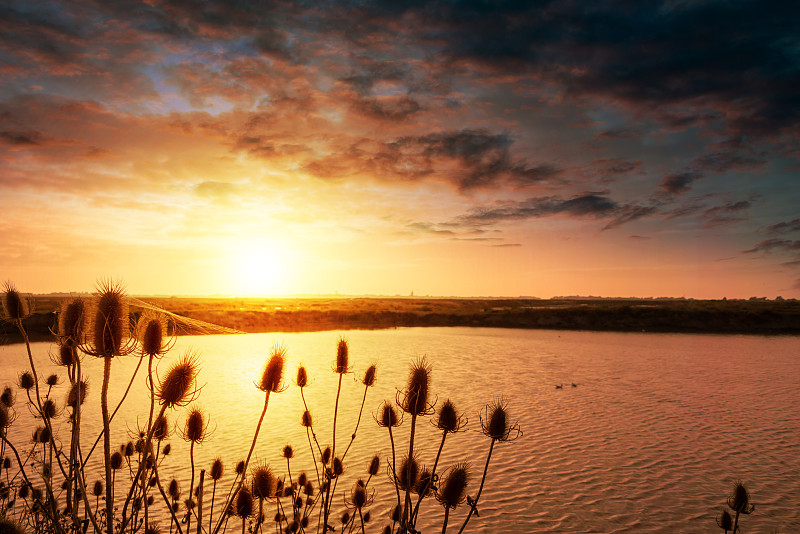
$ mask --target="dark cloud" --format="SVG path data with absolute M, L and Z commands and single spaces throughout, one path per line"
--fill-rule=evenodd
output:
M 1 143 L 15 147 L 36 147 L 42 145 L 46 137 L 43 133 L 35 130 L 21 131 L 13 131 L 7 130 L 5 131 L 0 131 L 0 141 Z
M 745 172 L 757 170 L 766 163 L 765 159 L 752 155 L 734 152 L 714 152 L 707 154 L 701 155 L 692 162 L 692 166 L 700 172 L 710 172 L 723 173 L 731 171 L 740 172 Z
M 751 201 L 740 201 L 736 202 L 729 202 L 725 204 L 706 209 L 699 217 L 705 221 L 704 228 L 715 228 L 747 220 L 742 213 L 751 207 Z
M 641 160 L 632 161 L 619 158 L 601 158 L 591 162 L 581 173 L 585 177 L 599 183 L 610 183 L 622 177 L 632 174 L 637 174 L 642 173 L 643 165 Z
M 777 235 L 795 232 L 800 232 L 800 216 L 790 221 L 784 221 L 771 225 L 766 228 L 766 231 L 768 234 Z
M 800 251 L 800 240 L 770 239 L 760 242 L 750 249 L 744 251 L 744 254 L 781 252 L 793 252 Z
M 618 128 L 614 129 L 606 130 L 599 133 L 595 136 L 595 139 L 600 140 L 632 139 L 642 137 L 641 132 L 630 128 Z
M 691 189 L 692 183 L 703 176 L 702 174 L 694 171 L 683 171 L 665 176 L 660 186 L 664 190 L 672 194 L 681 194 Z

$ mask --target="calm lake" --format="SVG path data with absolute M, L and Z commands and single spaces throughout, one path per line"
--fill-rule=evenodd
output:
M 357 478 L 365 478 L 370 457 L 377 452 L 382 460 L 381 472 L 369 485 L 376 490 L 367 532 L 381 532 L 395 497 L 384 468 L 391 452 L 387 430 L 376 425 L 373 415 L 384 400 L 391 399 L 406 385 L 409 363 L 424 356 L 432 366 L 432 389 L 441 404 L 447 397 L 470 419 L 466 431 L 447 438 L 438 470 L 464 460 L 472 467 L 471 496 L 477 491 L 490 441 L 480 431 L 479 413 L 485 405 L 502 396 L 525 435 L 495 446 L 477 516 L 470 520 L 468 532 L 717 532 L 715 521 L 736 479 L 744 480 L 757 509 L 741 521 L 746 532 L 799 532 L 800 528 L 800 338 L 790 337 L 648 334 L 461 328 L 412 328 L 394 330 L 345 332 L 353 371 L 343 381 L 336 441 L 339 452 L 350 441 L 364 390 L 360 380 L 370 363 L 378 365 L 377 384 L 369 390 L 358 435 L 345 461 L 345 472 L 337 492 L 348 495 Z M 211 415 L 211 438 L 195 448 L 196 464 L 206 470 L 217 455 L 225 461 L 227 489 L 235 463 L 246 455 L 265 397 L 255 386 L 273 344 L 282 343 L 288 348 L 287 390 L 272 395 L 255 454 L 281 476 L 287 473 L 282 447 L 291 443 L 296 453 L 291 462 L 292 474 L 315 472 L 305 431 L 300 422 L 303 406 L 299 389 L 293 383 L 298 363 L 307 366 L 310 381 L 305 393 L 321 445 L 332 444 L 331 424 L 338 376 L 332 371 L 339 332 L 182 337 L 158 366 L 162 376 L 171 362 L 191 347 L 202 356 L 201 393 L 196 403 Z M 112 424 L 112 447 L 127 441 L 147 419 L 148 394 L 144 384 L 146 364 L 139 372 L 130 395 Z M 90 375 L 90 391 L 84 415 L 91 423 L 84 428 L 84 452 L 90 448 L 98 432 L 102 361 L 84 358 L 84 372 Z M 0 346 L 0 385 L 12 384 L 28 365 L 24 345 Z M 161 478 L 178 478 L 188 489 L 188 447 L 175 432 L 170 439 L 174 450 L 162 469 Z M 426 419 L 418 426 L 419 462 L 432 465 L 441 435 Z M 120 398 L 138 361 L 132 356 L 112 360 L 112 401 Z M 19 392 L 10 437 L 27 447 L 33 424 Z M 422 504 L 422 532 L 441 532 L 442 508 L 433 498 Z M 48 359 L 49 344 L 37 343 L 33 347 L 40 378 L 57 369 Z M 410 417 L 395 432 L 399 461 L 408 442 Z M 466 511 L 466 504 L 452 512 L 448 531 L 457 532 Z M 100 476 L 101 445 L 90 463 L 89 484 Z M 170 422 L 183 428 L 186 408 L 169 413 Z M 67 389 L 63 383 L 51 394 L 63 405 Z M 238 522 L 230 522 L 229 532 L 242 527 Z

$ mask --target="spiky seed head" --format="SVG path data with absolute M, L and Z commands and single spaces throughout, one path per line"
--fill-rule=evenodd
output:
M 155 496 L 152 495 L 148 496 L 147 501 L 148 506 L 151 506 L 154 502 L 154 497 Z
M 65 343 L 61 345 L 60 344 L 58 358 L 56 363 L 63 366 L 68 367 L 75 364 L 77 360 L 77 351 L 75 346 Z
M 10 417 L 8 407 L 3 404 L 0 404 L 0 437 L 5 437 L 5 429 L 9 426 L 10 422 Z
M 270 499 L 275 496 L 276 490 L 276 480 L 271 470 L 268 465 L 264 464 L 256 467 L 252 472 L 252 492 L 253 496 L 259 499 Z
M 360 484 L 356 484 L 353 490 L 352 497 L 352 502 L 355 508 L 359 510 L 365 506 L 367 501 L 367 494 L 365 486 Z
M 307 480 L 307 476 L 305 472 L 301 472 L 299 476 L 298 475 L 297 483 L 298 487 L 302 488 L 305 484 Z
M 159 523 L 154 521 L 154 522 L 149 523 L 145 530 L 145 534 L 161 534 L 162 530 L 160 527 Z M 149 501 L 153 500 L 151 495 L 148 499 L 148 504 L 153 504 Z
M 397 477 L 396 483 L 401 490 L 408 491 L 412 491 L 416 486 L 419 475 L 419 465 L 415 457 L 410 457 L 406 456 L 402 461 Z
M 274 345 L 271 350 L 270 357 L 266 365 L 260 382 L 257 387 L 262 391 L 267 392 L 279 392 L 282 387 L 282 378 L 286 355 L 286 348 L 282 345 Z
M 77 408 L 79 402 L 82 406 L 86 398 L 88 387 L 88 382 L 84 379 L 79 382 L 72 385 L 67 397 L 67 405 L 74 409 Z
M 187 418 L 185 430 L 185 436 L 188 441 L 196 443 L 202 441 L 205 435 L 206 425 L 202 411 L 198 408 L 193 408 L 190 412 Z
M 429 469 L 423 468 L 416 485 L 415 491 L 419 496 L 423 498 L 428 496 L 431 492 L 433 485 L 432 475 Z
M 503 405 L 496 405 L 490 414 L 490 419 L 488 427 L 489 431 L 489 436 L 495 439 L 500 439 L 505 435 L 507 427 L 507 413 Z
M 441 504 L 447 508 L 454 508 L 464 501 L 466 488 L 470 477 L 468 464 L 456 464 L 449 469 L 444 481 L 440 486 L 437 498 Z
M 87 330 L 88 316 L 85 300 L 80 297 L 76 297 L 72 301 L 63 303 L 59 317 L 59 334 L 67 345 L 73 346 L 83 342 Z
M 42 404 L 42 413 L 45 418 L 51 419 L 56 416 L 57 411 L 55 403 L 52 399 L 46 399 Z
M 396 411 L 392 403 L 388 401 L 385 401 L 381 408 L 380 418 L 378 424 L 383 427 L 394 427 L 398 425 L 398 416 Z
M 49 443 L 52 435 L 49 427 L 44 426 L 39 429 L 39 442 L 44 444 L 45 443 Z
M 185 404 L 192 395 L 194 389 L 199 367 L 196 353 L 188 351 L 178 361 L 174 363 L 161 383 L 158 395 L 161 404 L 170 407 L 179 406 Z
M 169 443 L 167 443 L 162 450 L 162 454 L 165 456 L 169 455 L 171 451 L 171 444 Z
M 30 488 L 27 484 L 23 484 L 20 488 L 18 492 L 18 496 L 23 499 L 27 498 L 30 492 Z
M 401 509 L 400 505 L 396 505 L 393 509 L 392 511 L 391 518 L 393 522 L 398 522 L 400 519 L 401 513 Z
M 135 449 L 134 445 L 132 441 L 130 441 L 125 445 L 124 450 L 124 456 L 129 457 L 133 456 Z
M 290 445 L 286 445 L 283 449 L 282 454 L 284 458 L 289 459 L 293 458 L 294 454 L 293 449 Z
M 367 387 L 373 386 L 376 380 L 376 365 L 373 364 L 369 366 L 365 372 L 364 379 L 363 377 L 362 383 Z
M 5 457 L 2 464 L 4 469 L 9 469 L 11 466 L 11 460 L 9 457 Z
M 723 509 L 720 515 L 717 519 L 717 525 L 722 529 L 726 531 L 733 531 L 733 520 L 730 514 L 727 510 Z
M 414 415 L 420 415 L 424 414 L 428 407 L 428 402 L 431 368 L 425 358 L 423 357 L 412 364 L 410 371 L 407 390 L 405 395 L 403 408 L 405 412 Z
M 243 486 L 237 494 L 235 509 L 236 515 L 244 520 L 245 519 L 253 515 L 253 497 L 248 488 Z
M 152 437 L 158 441 L 161 441 L 167 438 L 169 434 L 169 427 L 166 415 L 161 415 L 156 418 L 153 424 L 153 432 Z
M 3 284 L 2 305 L 5 316 L 14 321 L 23 319 L 30 315 L 30 310 L 27 301 L 11 282 L 8 281 Z
M 32 373 L 28 371 L 24 371 L 19 377 L 18 384 L 20 388 L 25 390 L 29 390 L 35 386 L 35 382 Z
M 739 479 L 734 483 L 734 487 L 732 493 L 728 499 L 728 506 L 734 511 L 743 514 L 748 514 L 753 511 L 754 507 L 750 502 L 750 496 L 743 483 Z
M 331 448 L 327 447 L 323 450 L 321 458 L 323 465 L 327 465 L 330 460 L 331 454 Z
M 94 319 L 92 326 L 92 333 L 93 353 L 98 356 L 108 358 L 119 355 L 123 348 L 124 341 L 129 337 L 130 331 L 128 308 L 121 284 L 108 281 L 99 283 L 98 292 L 95 304 Z
M 297 387 L 304 388 L 307 384 L 308 380 L 307 371 L 305 367 L 301 365 L 297 370 L 296 383 Z
M 379 470 L 380 464 L 380 460 L 378 455 L 375 455 L 371 460 L 368 469 L 368 474 L 373 476 L 377 474 Z
M 313 423 L 311 413 L 307 410 L 305 410 L 302 416 L 302 418 L 301 423 L 303 427 L 305 427 L 309 428 L 313 426 Z
M 219 480 L 223 474 L 223 463 L 220 458 L 216 458 L 212 463 L 210 471 L 210 475 L 213 481 Z
M 168 490 L 167 492 L 170 497 L 175 501 L 179 500 L 181 493 L 179 484 L 177 480 L 173 478 L 170 482 L 168 486 Z
M 10 387 L 6 386 L 3 390 L 2 394 L 0 396 L 0 404 L 4 405 L 4 406 L 9 408 L 13 406 L 15 402 L 15 398 L 12 391 Z
M 243 460 L 238 462 L 235 468 L 235 471 L 237 475 L 242 475 L 244 471 L 245 466 L 245 462 Z
M 337 343 L 336 369 L 336 373 L 340 374 L 344 374 L 348 371 L 349 361 L 349 353 L 348 344 L 345 339 L 340 337 Z
M 335 476 L 339 476 L 343 473 L 344 469 L 342 461 L 339 457 L 335 457 L 333 461 L 333 472 Z
M 341 520 L 342 524 L 346 525 L 349 522 L 350 516 L 348 512 L 344 512 L 341 517 Z
M 453 404 L 449 399 L 444 402 L 439 411 L 439 416 L 437 422 L 437 427 L 445 432 L 453 432 L 457 430 L 459 422 L 457 414 Z
M 95 497 L 100 497 L 103 493 L 104 488 L 103 486 L 103 482 L 99 480 L 98 480 L 94 482 L 92 493 Z
M 111 456 L 110 461 L 110 465 L 113 470 L 121 469 L 123 458 L 120 452 L 116 450 Z
M 54 387 L 58 385 L 59 383 L 59 378 L 57 374 L 52 374 L 48 376 L 46 380 L 46 384 L 50 387 Z
M 313 484 L 311 481 L 307 481 L 305 485 L 303 490 L 306 495 L 310 497 L 314 496 L 314 489 Z
M 163 341 L 166 334 L 166 322 L 161 318 L 148 315 L 142 315 L 137 326 L 138 337 L 142 347 L 143 354 L 150 356 L 160 356 L 163 352 Z

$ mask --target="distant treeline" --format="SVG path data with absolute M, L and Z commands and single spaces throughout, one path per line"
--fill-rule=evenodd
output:
M 625 300 L 619 299 L 556 300 L 524 299 L 416 299 L 409 298 L 271 299 L 210 299 L 172 298 L 150 301 L 178 315 L 246 332 L 290 332 L 407 327 L 457 326 L 611 331 L 749 334 L 800 334 L 800 302 L 792 300 L 776 301 Z M 36 312 L 24 322 L 32 340 L 49 340 L 56 321 L 57 298 L 41 298 L 36 304 Z M 3 323 L 0 327 L 0 343 L 20 342 L 21 338 L 13 324 Z M 202 333 L 183 326 L 180 333 Z

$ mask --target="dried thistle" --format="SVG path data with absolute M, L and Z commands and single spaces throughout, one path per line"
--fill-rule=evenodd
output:
M 349 372 L 349 350 L 347 341 L 342 337 L 340 337 L 337 343 L 337 351 L 335 372 L 340 375 Z
M 28 390 L 32 389 L 35 385 L 35 381 L 32 373 L 28 371 L 25 371 L 19 375 L 18 380 L 18 385 L 21 389 Z
M 409 375 L 408 385 L 406 389 L 403 393 L 399 403 L 404 412 L 414 415 L 426 415 L 432 412 L 432 405 L 429 405 L 430 378 L 431 366 L 424 357 L 412 363 Z
M 245 519 L 253 515 L 253 497 L 248 488 L 243 486 L 237 494 L 235 505 L 235 511 L 236 515 L 244 520 Z
M 161 415 L 157 417 L 153 424 L 153 438 L 159 441 L 166 439 L 169 435 L 169 428 L 168 421 L 165 415 Z
M 301 365 L 298 367 L 297 374 L 295 382 L 299 388 L 303 388 L 307 385 L 308 381 L 307 371 L 305 367 Z
M 195 407 L 190 410 L 182 435 L 185 440 L 194 443 L 199 443 L 205 440 L 207 436 L 207 432 L 209 421 L 200 408 Z
M 418 462 L 414 456 L 408 457 L 407 455 L 402 461 L 397 476 L 393 476 L 394 480 L 393 481 L 401 491 L 414 491 L 416 487 L 419 476 L 419 466 Z
M 261 381 L 256 385 L 262 392 L 279 392 L 283 390 L 282 377 L 286 356 L 286 347 L 282 345 L 274 345 L 271 350 L 270 357 L 262 374 Z
M 190 350 L 185 353 L 177 362 L 172 365 L 163 381 L 162 381 L 157 395 L 161 404 L 169 407 L 182 406 L 188 404 L 196 392 L 196 379 L 199 368 L 198 357 L 196 353 Z
M 374 364 L 369 366 L 365 372 L 362 382 L 367 388 L 373 386 L 376 380 L 376 365 Z
M 63 303 L 59 315 L 59 336 L 63 344 L 71 346 L 82 344 L 84 342 L 86 333 L 88 329 L 88 315 L 87 306 L 85 300 L 80 297 L 76 297 L 72 301 Z
M 160 357 L 167 353 L 174 345 L 176 338 L 173 336 L 170 340 L 168 337 L 168 325 L 166 315 L 159 313 L 153 313 L 147 312 L 142 314 L 137 322 L 136 329 L 136 335 L 144 355 L 155 357 Z
M 453 403 L 449 399 L 444 402 L 439 410 L 439 414 L 435 424 L 436 427 L 446 433 L 453 433 L 464 429 L 468 421 L 463 415 L 458 414 Z
M 30 308 L 27 300 L 16 288 L 12 282 L 6 281 L 3 285 L 3 292 L 0 298 L 5 316 L 12 321 L 18 321 L 24 319 L 30 315 Z
M 124 294 L 124 287 L 119 283 L 108 281 L 101 281 L 98 285 L 97 294 L 93 307 L 93 319 L 90 337 L 91 345 L 83 351 L 94 356 L 106 358 L 128 354 L 133 350 L 134 346 L 126 342 L 130 337 L 130 325 L 127 300 Z
M 451 467 L 446 474 L 443 482 L 436 493 L 437 500 L 446 508 L 455 508 L 465 500 L 465 492 L 470 477 L 468 464 L 457 464 Z
M 739 514 L 749 514 L 753 512 L 755 507 L 754 505 L 750 503 L 750 497 L 748 492 L 741 481 L 737 480 L 734 484 L 734 487 L 731 494 L 728 498 L 727 503 L 731 509 Z
M 74 409 L 76 409 L 79 402 L 82 406 L 85 401 L 88 388 L 88 380 L 81 380 L 81 382 L 72 385 L 67 397 L 67 405 Z
M 222 477 L 223 473 L 223 463 L 220 458 L 216 458 L 212 463 L 210 471 L 210 475 L 212 480 L 217 481 Z
M 378 414 L 375 418 L 379 426 L 384 427 L 395 427 L 399 425 L 399 421 L 397 413 L 392 403 L 387 400 L 381 407 Z
M 517 423 L 510 423 L 507 408 L 507 402 L 503 399 L 499 399 L 485 407 L 481 415 L 481 426 L 484 434 L 494 440 L 503 442 L 507 441 L 511 441 L 523 434 Z
M 276 480 L 270 468 L 267 464 L 262 464 L 257 466 L 253 469 L 251 474 L 252 478 L 252 493 L 254 497 L 264 500 L 274 498 L 276 491 Z

